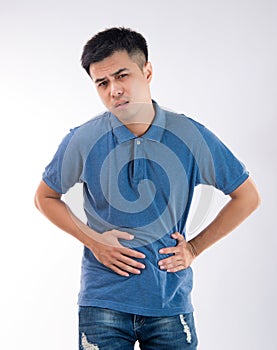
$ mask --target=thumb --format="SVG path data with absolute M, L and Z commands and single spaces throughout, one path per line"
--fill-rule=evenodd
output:
M 119 239 L 130 240 L 134 239 L 134 235 L 131 234 L 126 232 L 115 230 L 113 230 L 113 235 L 117 238 Z
M 177 240 L 178 243 L 181 243 L 185 240 L 183 235 L 178 232 L 176 232 L 172 234 L 171 237 Z

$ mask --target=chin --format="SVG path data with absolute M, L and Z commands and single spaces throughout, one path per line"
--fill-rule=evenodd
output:
M 111 112 L 116 116 L 121 119 L 127 120 L 131 120 L 136 114 L 136 112 L 134 108 L 133 108 L 128 104 L 121 107 L 117 108 L 115 108 L 111 109 Z
M 122 111 L 116 111 L 112 113 L 121 120 L 125 122 L 131 122 L 134 118 L 135 117 L 134 114 L 129 111 L 124 111 L 120 110 Z

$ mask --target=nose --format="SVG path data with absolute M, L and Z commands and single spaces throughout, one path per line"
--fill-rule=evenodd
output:
M 114 82 L 111 83 L 110 93 L 113 98 L 116 98 L 122 95 L 123 93 L 123 87 L 119 83 L 114 81 Z

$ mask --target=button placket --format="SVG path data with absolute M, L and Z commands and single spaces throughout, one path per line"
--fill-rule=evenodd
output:
M 144 160 L 142 159 L 143 157 L 143 149 L 142 140 L 140 139 L 135 139 L 134 148 L 134 180 L 135 182 L 139 182 L 144 177 L 143 164 Z

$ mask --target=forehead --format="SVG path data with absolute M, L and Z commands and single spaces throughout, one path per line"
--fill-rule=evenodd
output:
M 126 51 L 118 51 L 101 61 L 96 63 L 92 63 L 90 66 L 90 74 L 93 80 L 94 80 L 110 76 L 111 75 L 120 69 L 125 68 L 129 69 L 133 68 L 132 69 L 136 68 L 137 64 L 132 60 Z

